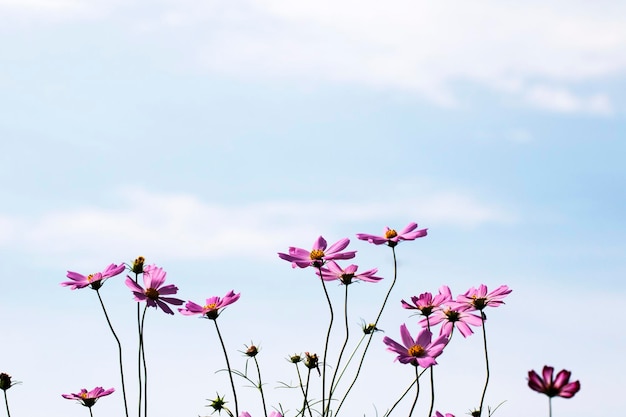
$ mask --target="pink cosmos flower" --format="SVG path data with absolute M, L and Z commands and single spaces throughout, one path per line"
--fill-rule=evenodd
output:
M 206 299 L 206 304 L 202 306 L 190 301 L 185 304 L 185 308 L 180 308 L 178 309 L 181 314 L 189 316 L 200 314 L 210 319 L 215 320 L 222 311 L 219 310 L 237 301 L 240 297 L 240 293 L 236 294 L 232 290 L 226 294 L 223 299 L 216 296 Z
M 528 376 L 528 384 L 531 389 L 551 397 L 559 396 L 565 398 L 572 398 L 580 389 L 580 381 L 569 382 L 571 374 L 571 372 L 566 370 L 561 370 L 553 380 L 553 376 L 554 368 L 549 366 L 544 366 L 542 374 L 543 374 L 543 379 L 533 370 L 529 371 Z
M 271 411 L 268 416 L 269 417 L 283 417 L 281 413 L 277 411 Z M 247 411 L 246 413 L 245 411 L 241 413 L 239 417 L 251 417 L 251 416 Z
M 456 417 L 453 414 L 447 413 L 446 412 L 445 416 L 441 413 L 438 411 L 436 411 L 436 414 L 432 417 Z
M 482 311 L 486 306 L 497 307 L 505 303 L 502 301 L 509 293 L 513 292 L 506 285 L 502 285 L 490 293 L 487 293 L 487 288 L 485 285 L 481 284 L 478 289 L 472 287 L 464 294 L 457 296 L 457 303 L 461 306 L 465 306 L 465 309 L 470 310 L 477 310 Z
M 351 259 L 355 257 L 355 251 L 340 252 L 347 247 L 350 241 L 346 238 L 340 240 L 332 245 L 327 250 L 327 242 L 321 235 L 315 242 L 311 251 L 290 246 L 288 254 L 282 253 L 278 253 L 279 258 L 292 262 L 292 268 L 298 267 L 303 268 L 311 266 L 318 268 L 322 266 L 327 261 L 338 259 Z
M 447 306 L 434 312 L 430 317 L 421 319 L 419 323 L 422 327 L 426 328 L 428 325 L 433 326 L 443 322 L 443 324 L 440 330 L 440 335 L 448 337 L 451 335 L 454 327 L 458 328 L 463 337 L 467 337 L 473 333 L 472 329 L 468 326 L 470 325 L 478 327 L 482 325 L 482 321 L 481 317 L 475 315 L 464 311 L 461 309 L 457 309 Z
M 95 387 L 93 390 L 89 391 L 83 388 L 79 393 L 66 394 L 62 394 L 63 398 L 79 401 L 83 406 L 90 408 L 96 403 L 99 398 L 109 395 L 115 391 L 113 387 L 105 391 L 102 387 Z
M 132 279 L 128 275 L 125 283 L 131 290 L 134 295 L 134 299 L 139 302 L 146 301 L 148 306 L 162 309 L 166 314 L 175 314 L 166 303 L 176 305 L 180 305 L 185 302 L 181 299 L 170 297 L 163 297 L 163 295 L 172 295 L 177 293 L 178 289 L 175 285 L 167 285 L 163 286 L 166 276 L 166 272 L 161 268 L 154 265 L 149 265 L 144 267 L 143 276 L 145 290 Z
M 439 290 L 439 294 L 433 297 L 433 295 L 429 292 L 423 293 L 418 296 L 410 297 L 413 304 L 409 304 L 407 301 L 401 300 L 402 307 L 406 309 L 415 309 L 420 311 L 421 315 L 428 317 L 443 304 L 452 300 L 451 292 L 449 287 L 444 285 Z
M 417 238 L 423 237 L 427 235 L 427 229 L 414 230 L 418 227 L 417 223 L 410 223 L 398 233 L 396 230 L 385 227 L 384 234 L 383 236 L 379 236 L 363 233 L 357 234 L 357 238 L 361 240 L 365 240 L 376 245 L 386 244 L 391 247 L 395 247 L 401 240 L 414 240 Z
M 378 271 L 379 270 L 375 268 L 359 274 L 356 273 L 358 266 L 356 265 L 350 265 L 344 269 L 343 269 L 335 262 L 331 260 L 326 264 L 326 268 L 321 268 L 321 278 L 326 281 L 339 280 L 342 284 L 347 285 L 351 284 L 353 279 L 357 279 L 368 282 L 378 282 L 384 278 L 375 276 Z M 320 270 L 316 271 L 318 276 L 320 276 Z
M 436 364 L 435 358 L 441 354 L 448 341 L 447 336 L 443 335 L 432 341 L 432 334 L 427 328 L 420 331 L 414 341 L 405 324 L 400 327 L 400 331 L 403 344 L 400 344 L 388 337 L 383 338 L 383 342 L 388 346 L 387 350 L 397 353 L 396 360 L 404 364 L 410 363 L 415 366 L 420 366 L 427 368 Z
M 64 286 L 68 286 L 73 290 L 83 288 L 89 286 L 96 290 L 100 288 L 106 279 L 117 275 L 123 272 L 125 268 L 124 264 L 119 265 L 111 264 L 106 267 L 104 271 L 91 274 L 86 276 L 72 271 L 67 271 L 67 278 L 72 279 L 70 281 L 61 282 L 60 285 Z

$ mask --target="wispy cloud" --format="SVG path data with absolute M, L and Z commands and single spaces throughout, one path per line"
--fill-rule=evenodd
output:
M 526 100 L 530 103 L 538 107 L 558 112 L 569 113 L 584 113 L 604 115 L 611 115 L 614 111 L 609 97 L 605 94 L 596 94 L 586 97 L 579 96 L 564 88 L 555 88 L 547 86 L 534 86 L 526 92 Z
M 346 202 L 304 201 L 269 201 L 235 205 L 222 205 L 203 201 L 196 196 L 180 194 L 172 195 L 154 193 L 140 189 L 124 189 L 118 193 L 120 207 L 115 209 L 90 206 L 84 206 L 64 211 L 47 212 L 35 217 L 0 217 L 0 245 L 28 253 L 44 253 L 48 256 L 73 253 L 78 258 L 88 258 L 103 253 L 136 254 L 145 253 L 179 259 L 212 259 L 235 256 L 257 259 L 272 258 L 277 248 L 302 240 L 304 236 L 315 237 L 323 231 L 336 230 L 346 223 L 373 221 L 382 226 L 391 219 L 399 218 L 405 221 L 417 220 L 429 225 L 451 225 L 457 227 L 477 227 L 485 223 L 515 221 L 514 215 L 463 193 L 441 192 L 421 196 L 419 200 L 410 198 L 389 204 L 362 201 Z M 417 211 L 420 218 L 414 219 Z

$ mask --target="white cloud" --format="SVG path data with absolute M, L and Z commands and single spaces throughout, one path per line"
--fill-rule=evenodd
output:
M 541 108 L 565 113 L 580 112 L 594 114 L 609 115 L 613 113 L 612 106 L 610 100 L 606 94 L 597 94 L 587 97 L 578 96 L 566 89 L 546 86 L 535 86 L 528 90 L 525 97 L 529 103 Z
M 191 195 L 160 195 L 137 189 L 125 189 L 119 196 L 123 207 L 114 209 L 86 206 L 70 210 L 45 213 L 35 218 L 5 216 L 0 222 L 0 245 L 28 252 L 45 253 L 48 257 L 63 254 L 73 254 L 78 258 L 98 257 L 102 251 L 126 256 L 130 253 L 158 255 L 181 259 L 212 259 L 235 255 L 258 259 L 268 259 L 273 257 L 277 249 L 301 240 L 305 237 L 315 237 L 322 231 L 336 228 L 348 222 L 372 221 L 385 222 L 392 217 L 413 220 L 416 212 L 420 214 L 419 222 L 430 225 L 452 225 L 456 227 L 477 227 L 485 223 L 515 221 L 512 215 L 461 193 L 441 192 L 421 196 L 419 200 L 409 198 L 395 203 L 369 203 L 365 201 L 346 203 L 273 201 L 227 206 L 202 201 Z

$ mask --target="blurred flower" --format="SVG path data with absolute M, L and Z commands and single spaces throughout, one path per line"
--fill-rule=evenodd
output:
M 533 370 L 529 371 L 528 376 L 528 386 L 533 390 L 551 397 L 559 396 L 565 398 L 572 398 L 580 389 L 580 381 L 569 382 L 571 374 L 571 372 L 566 370 L 561 370 L 553 380 L 553 376 L 554 368 L 549 366 L 544 366 L 542 373 L 543 375 L 543 379 Z
M 105 391 L 102 387 L 95 387 L 94 389 L 88 392 L 84 387 L 79 393 L 66 394 L 62 394 L 63 398 L 79 401 L 83 406 L 90 408 L 96 403 L 99 398 L 109 395 L 115 391 L 113 387 Z
M 177 293 L 178 289 L 175 285 L 167 285 L 163 286 L 166 278 L 166 272 L 161 268 L 154 265 L 150 265 L 144 268 L 143 278 L 146 289 L 145 290 L 132 279 L 128 275 L 125 283 L 131 290 L 134 295 L 134 299 L 139 302 L 146 301 L 148 306 L 162 309 L 166 314 L 175 314 L 166 303 L 174 305 L 180 305 L 185 302 L 180 299 L 169 297 L 163 297 L 163 295 L 172 295 Z
M 436 414 L 432 417 L 456 417 L 453 414 L 447 413 L 444 415 L 438 411 L 436 411 Z
M 368 282 L 377 282 L 383 279 L 382 277 L 376 277 L 375 274 L 379 271 L 376 268 L 366 271 L 360 274 L 356 274 L 358 266 L 354 265 L 350 265 L 343 269 L 334 261 L 331 260 L 327 263 L 325 268 L 321 268 L 321 276 L 320 274 L 320 270 L 316 271 L 317 275 L 326 281 L 339 280 L 342 284 L 347 285 L 351 284 L 353 279 L 356 279 Z
M 91 286 L 92 289 L 96 290 L 100 288 L 106 279 L 117 275 L 123 272 L 125 268 L 124 264 L 119 265 L 111 264 L 106 267 L 104 271 L 85 276 L 76 272 L 68 271 L 67 274 L 67 278 L 70 278 L 72 281 L 61 282 L 60 285 L 64 286 L 68 286 L 73 290 Z
M 132 265 L 131 267 L 131 271 L 136 274 L 140 274 L 143 273 L 144 267 L 145 258 L 143 256 L 139 256 L 134 260 Z
M 289 254 L 278 253 L 279 258 L 292 262 L 292 268 L 298 267 L 305 268 L 310 266 L 317 267 L 321 267 L 327 261 L 337 259 L 350 259 L 354 258 L 356 251 L 340 252 L 347 247 L 350 241 L 346 238 L 340 240 L 332 245 L 327 250 L 327 242 L 321 235 L 315 242 L 311 251 L 294 247 L 289 247 Z
M 410 223 L 398 233 L 396 230 L 385 227 L 384 235 L 380 236 L 361 233 L 356 235 L 359 240 L 365 240 L 376 245 L 386 244 L 391 247 L 395 247 L 401 240 L 414 240 L 427 235 L 427 229 L 414 230 L 418 227 L 417 223 Z
M 419 323 L 422 327 L 427 328 L 428 325 L 433 326 L 443 322 L 442 327 L 440 331 L 440 335 L 450 336 L 454 327 L 458 328 L 463 337 L 466 337 L 474 333 L 473 332 L 469 325 L 478 327 L 482 325 L 482 321 L 481 317 L 475 315 L 461 310 L 445 306 L 444 308 L 435 311 L 430 317 L 421 319 Z
M 178 309 L 181 314 L 190 316 L 200 314 L 209 319 L 215 320 L 221 313 L 221 309 L 237 301 L 240 297 L 240 293 L 236 294 L 232 290 L 222 298 L 216 296 L 206 299 L 206 304 L 202 306 L 190 301 L 185 304 L 185 308 L 180 308 Z
M 415 366 L 420 366 L 427 368 L 436 364 L 435 358 L 441 354 L 448 340 L 447 335 L 441 335 L 432 342 L 432 333 L 426 329 L 422 329 L 414 340 L 410 334 L 404 323 L 400 328 L 403 345 L 400 344 L 388 337 L 383 338 L 383 342 L 388 346 L 387 350 L 397 353 L 396 360 L 404 364 L 410 363 Z
M 279 412 L 275 411 L 271 411 L 268 416 L 269 417 L 283 417 L 283 415 Z M 245 411 L 241 413 L 239 417 L 251 417 L 251 416 L 247 411 L 246 413 Z
M 259 350 L 256 345 L 251 345 L 246 349 L 245 354 L 245 355 L 250 357 L 254 357 L 258 354 Z
M 302 355 L 296 354 L 289 356 L 289 361 L 295 364 L 296 364 L 302 361 L 303 360 L 301 356 Z
M 438 308 L 444 303 L 453 300 L 449 286 L 442 286 L 439 290 L 439 294 L 433 297 L 433 295 L 429 292 L 422 293 L 418 296 L 411 296 L 412 305 L 405 301 L 401 300 L 402 307 L 406 309 L 415 309 L 420 311 L 421 315 L 428 317 Z
M 362 320 L 361 327 L 365 335 L 370 334 L 379 331 L 384 331 L 382 330 L 377 328 L 375 323 L 366 323 L 366 322 Z
M 481 284 L 478 289 L 472 287 L 464 294 L 458 296 L 456 301 L 460 306 L 464 306 L 467 309 L 482 311 L 486 306 L 497 307 L 505 302 L 501 301 L 510 293 L 513 292 L 505 284 L 488 294 L 486 285 Z
M 6 392 L 6 390 L 7 390 L 13 386 L 20 383 L 16 381 L 12 381 L 11 376 L 6 373 L 0 373 L 0 389 Z
M 320 370 L 319 369 L 319 359 L 316 353 L 310 354 L 309 352 L 305 352 L 305 357 L 304 362 L 305 366 L 309 369 L 317 369 L 319 374 L 321 374 Z

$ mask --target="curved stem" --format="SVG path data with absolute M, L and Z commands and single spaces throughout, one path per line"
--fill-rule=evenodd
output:
M 307 375 L 306 389 L 303 393 L 304 395 L 303 406 L 303 417 L 304 415 L 305 406 L 308 409 L 310 417 L 312 417 L 312 413 L 308 400 L 308 393 L 310 380 L 311 370 L 309 367 Z M 300 377 L 299 369 L 298 373 Z
M 320 276 L 320 280 L 326 297 L 329 308 L 330 315 L 329 324 L 326 337 L 324 349 L 324 355 L 322 361 L 322 412 L 321 417 L 324 417 L 326 414 L 325 401 L 325 392 L 326 372 L 327 356 L 328 348 L 332 326 L 334 318 L 334 314 L 331 301 L 324 281 L 323 276 L 321 265 L 318 268 Z
M 138 347 L 138 357 L 137 361 L 138 371 L 138 417 L 141 417 L 142 411 L 142 395 L 143 391 L 142 372 L 142 348 L 143 350 L 142 341 L 142 336 L 141 315 L 140 306 L 138 301 L 136 314 L 138 335 L 139 340 Z M 134 280 L 137 285 L 138 282 L 138 273 L 135 273 L 135 278 Z
M 238 406 L 238 402 L 234 383 L 233 379 L 232 372 L 224 342 L 217 323 L 217 320 L 214 319 L 213 321 L 222 347 L 225 358 L 229 376 L 235 404 L 235 416 L 239 416 Z
M 416 395 L 413 403 L 411 408 L 409 412 L 409 417 L 411 416 L 413 412 L 417 402 L 419 395 L 420 390 L 419 381 L 419 377 L 418 366 L 415 366 L 416 378 Z
M 345 285 L 344 307 L 345 329 L 345 339 L 342 348 L 341 348 L 333 376 L 331 381 L 329 393 L 327 411 L 327 415 L 330 408 L 331 399 L 335 388 L 336 388 L 335 383 L 339 369 L 342 357 L 344 353 L 349 340 L 349 336 L 348 313 L 347 309 L 348 295 L 348 285 Z
M 484 348 L 485 352 L 486 376 L 485 384 L 481 398 L 479 409 L 479 417 L 482 415 L 483 405 L 484 400 L 486 393 L 490 375 L 489 364 L 487 345 L 486 333 L 485 326 L 485 316 L 481 309 L 481 315 L 483 335 Z
M 414 380 L 411 384 L 400 397 L 394 404 L 384 415 L 384 417 L 388 417 L 395 408 L 408 393 L 416 382 L 416 380 Z
M 331 386 L 331 390 L 336 390 L 337 386 L 355 355 L 358 350 L 358 349 L 367 335 L 365 332 L 357 344 L 355 348 L 348 359 L 337 379 L 335 386 Z
M 375 332 L 372 332 L 368 340 L 359 364 L 354 378 L 352 382 L 346 391 L 335 413 L 335 417 L 336 417 L 342 405 L 345 401 L 349 393 L 355 384 L 361 371 L 364 360 L 373 336 Z M 392 246 L 391 249 L 392 249 L 394 269 L 394 275 L 393 280 L 385 297 L 374 324 L 375 327 L 378 323 L 392 290 L 395 285 L 397 278 L 397 260 L 395 251 L 395 247 Z
M 114 330 L 108 315 L 104 304 L 98 289 L 96 292 L 105 316 L 108 325 L 116 341 L 118 348 L 118 353 L 120 373 L 121 378 L 122 392 L 124 403 L 125 413 L 126 417 L 129 417 L 125 386 L 123 366 L 122 351 L 121 343 L 115 331 Z
M 6 390 L 3 390 L 4 394 L 5 401 L 7 413 L 8 417 L 10 417 L 10 412 L 9 408 L 7 395 Z
M 253 358 L 256 366 L 259 380 L 258 385 L 262 401 L 263 408 L 265 417 L 267 417 L 266 401 L 265 400 L 262 384 L 260 368 L 257 359 L 255 355 Z
M 143 336 L 144 328 L 144 323 L 148 305 L 146 304 L 141 318 L 140 329 L 140 344 L 141 360 L 143 364 L 144 386 L 143 394 L 144 398 L 144 417 L 147 417 L 148 393 L 148 387 L 147 366 L 146 362 L 145 355 L 144 334 Z

